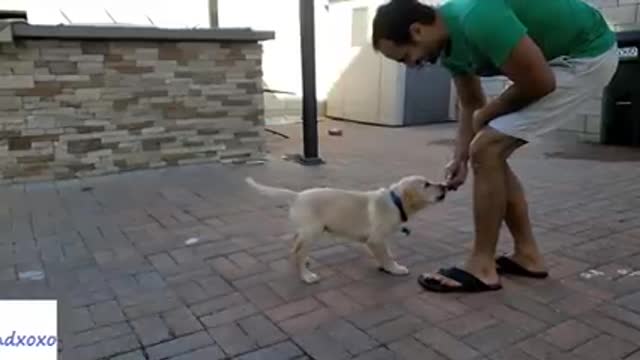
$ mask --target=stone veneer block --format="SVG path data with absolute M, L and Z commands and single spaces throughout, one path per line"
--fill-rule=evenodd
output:
M 264 104 L 262 98 L 262 47 L 259 41 L 270 38 L 255 32 L 217 31 L 219 41 L 207 38 L 207 33 L 186 31 L 187 39 L 181 39 L 178 30 L 141 29 L 147 38 L 135 38 L 131 28 L 113 35 L 111 28 L 89 28 L 88 35 L 74 27 L 53 28 L 14 24 L 15 42 L 0 44 L 0 154 L 0 182 L 60 179 L 99 175 L 130 170 L 216 161 L 223 162 L 239 162 L 261 156 L 264 142 L 262 134 Z

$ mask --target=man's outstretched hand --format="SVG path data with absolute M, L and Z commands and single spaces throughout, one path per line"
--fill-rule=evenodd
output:
M 451 160 L 447 165 L 445 169 L 445 176 L 447 189 L 455 191 L 465 182 L 467 175 L 468 171 L 467 162 L 459 160 Z

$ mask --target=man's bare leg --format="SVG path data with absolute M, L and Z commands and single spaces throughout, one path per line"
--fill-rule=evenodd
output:
M 475 231 L 475 236 L 472 253 L 465 265 L 464 270 L 473 275 L 481 281 L 488 285 L 496 285 L 500 283 L 495 264 L 495 255 L 500 228 L 507 212 L 507 195 L 506 160 L 522 143 L 491 128 L 486 127 L 477 134 L 471 145 L 471 162 L 474 175 L 473 188 L 473 204 Z M 425 274 L 426 278 L 437 279 L 440 283 L 450 286 L 460 286 L 459 282 L 437 274 Z
M 539 272 L 546 271 L 544 263 L 534 237 L 528 211 L 528 206 L 524 190 L 519 180 L 507 162 L 506 162 L 505 170 L 507 185 L 507 195 L 505 219 L 506 224 L 514 240 L 514 253 L 509 257 L 514 261 L 529 271 Z
M 513 152 L 514 140 L 501 134 L 494 130 L 485 128 L 482 135 L 478 136 L 472 144 L 472 153 L 471 164 L 474 176 L 473 189 L 473 205 L 475 232 L 475 238 L 472 253 L 465 266 L 465 270 L 476 276 L 480 280 L 488 284 L 499 284 L 499 279 L 495 266 L 495 254 L 501 226 L 507 211 L 507 183 L 505 167 L 507 166 L 506 159 Z

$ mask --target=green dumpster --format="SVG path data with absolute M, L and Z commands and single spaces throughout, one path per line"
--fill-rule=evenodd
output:
M 638 53 L 640 48 L 640 31 L 631 31 L 617 34 L 620 59 L 617 71 L 609 84 L 604 88 L 602 102 L 602 116 L 600 142 L 607 145 L 632 146 L 640 146 L 640 58 Z

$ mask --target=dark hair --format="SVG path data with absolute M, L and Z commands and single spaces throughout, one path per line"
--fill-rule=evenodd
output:
M 436 16 L 435 9 L 428 5 L 420 3 L 418 0 L 391 0 L 391 1 L 378 7 L 373 21 L 372 42 L 374 49 L 378 50 L 380 40 L 386 39 L 399 45 L 403 45 L 411 43 L 410 26 L 414 23 L 419 23 L 429 25 L 434 23 Z

